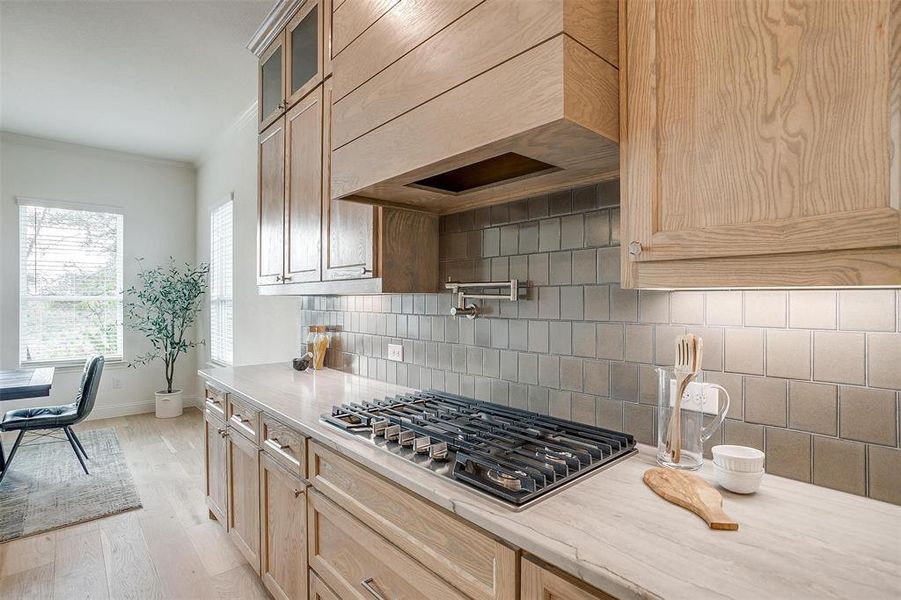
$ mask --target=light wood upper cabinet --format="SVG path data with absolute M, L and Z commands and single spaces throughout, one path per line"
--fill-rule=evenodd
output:
M 683 287 L 901 284 L 901 3 L 884 0 L 801 0 L 790 3 L 772 0 L 623 0 L 620 5 L 621 149 L 623 280 L 624 287 Z
M 286 185 L 284 258 L 285 262 L 284 281 L 320 281 L 320 242 L 322 199 L 322 161 L 322 88 L 318 87 L 290 110 L 285 117 L 287 146 L 286 163 L 287 170 Z
M 211 514 L 222 524 L 226 524 L 227 506 L 227 442 L 223 435 L 226 430 L 225 421 L 217 415 L 214 409 L 207 407 L 204 411 L 205 479 L 205 489 L 207 504 Z
M 260 572 L 260 455 L 256 444 L 230 428 L 227 436 L 228 492 L 228 507 L 227 528 L 233 542 L 258 575 Z
M 264 584 L 276 600 L 307 600 L 306 510 L 305 487 L 302 481 L 279 466 L 273 458 L 264 454 L 261 459 L 260 477 L 261 563 L 261 576 Z
M 283 113 L 285 106 L 285 34 L 280 34 L 261 55 L 259 61 L 258 94 L 259 129 L 262 131 L 277 119 Z
M 300 8 L 297 13 L 285 27 L 285 54 L 286 58 L 285 75 L 286 89 L 285 87 L 286 107 L 291 106 L 322 82 L 325 51 L 324 36 L 324 25 L 325 13 L 328 8 L 322 0 L 307 0 Z
M 258 260 L 257 285 L 267 285 L 281 282 L 284 271 L 284 253 L 285 185 L 285 122 L 283 118 L 272 125 L 260 135 L 259 142 L 258 239 Z
M 523 558 L 521 572 L 521 600 L 615 600 L 614 597 L 576 581 L 569 577 L 551 570 L 527 558 Z

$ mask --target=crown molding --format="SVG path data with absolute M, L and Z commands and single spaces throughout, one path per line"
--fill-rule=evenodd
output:
M 296 12 L 307 0 L 278 0 L 263 21 L 246 46 L 253 54 L 259 57 L 276 37 Z

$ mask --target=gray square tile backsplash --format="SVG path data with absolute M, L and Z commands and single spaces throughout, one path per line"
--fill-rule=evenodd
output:
M 517 302 L 483 301 L 478 320 L 450 318 L 450 294 L 324 297 L 303 297 L 300 308 L 302 325 L 327 324 L 335 331 L 327 362 L 331 367 L 418 388 L 436 388 L 633 433 L 640 442 L 656 443 L 654 366 L 672 363 L 673 338 L 688 331 L 703 336 L 705 377 L 727 388 L 733 401 L 725 425 L 710 442 L 755 446 L 766 451 L 768 472 L 901 505 L 901 450 L 898 443 L 901 406 L 901 290 L 779 290 L 640 292 L 620 289 L 618 182 L 611 182 L 443 217 L 440 226 L 440 278 L 466 281 L 517 278 L 527 287 L 527 295 Z M 387 343 L 403 344 L 404 362 L 387 361 Z

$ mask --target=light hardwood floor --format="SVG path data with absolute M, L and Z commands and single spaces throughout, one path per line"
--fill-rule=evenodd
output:
M 237 600 L 266 599 L 270 597 L 255 574 L 234 547 L 221 526 L 209 519 L 204 497 L 203 474 L 202 415 L 197 409 L 188 409 L 180 418 L 160 420 L 149 414 L 90 421 L 76 427 L 77 431 L 108 427 L 116 429 L 143 504 L 141 509 L 13 541 L 0 545 L 0 599 L 68 600 L 81 598 L 122 600 L 129 599 L 196 599 Z M 12 440 L 4 438 L 7 449 Z

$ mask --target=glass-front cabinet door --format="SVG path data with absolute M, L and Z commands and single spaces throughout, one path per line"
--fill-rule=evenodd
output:
M 315 88 L 323 80 L 323 11 L 327 8 L 325 0 L 307 0 L 285 28 L 286 88 L 286 108 L 291 106 Z
M 262 132 L 282 114 L 287 105 L 285 101 L 285 37 L 284 33 L 277 37 L 260 57 L 259 68 L 259 111 L 260 121 L 259 128 Z

